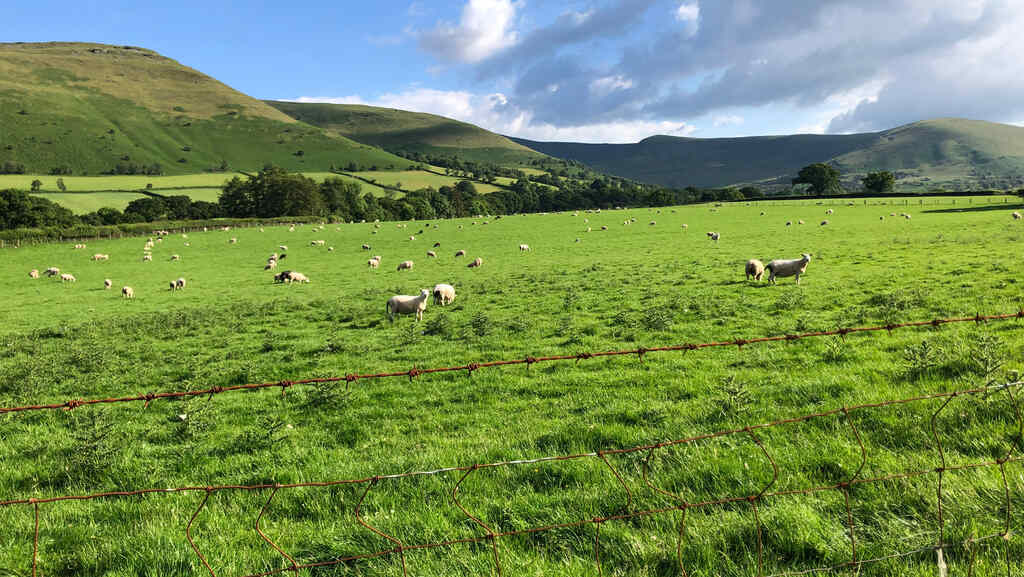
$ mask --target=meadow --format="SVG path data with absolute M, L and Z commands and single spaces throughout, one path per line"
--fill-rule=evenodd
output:
M 1021 309 L 1019 258 L 1024 224 L 1009 217 L 1018 200 L 948 199 L 942 204 L 835 205 L 832 216 L 814 202 L 710 205 L 399 223 L 258 228 L 170 235 L 155 245 L 153 262 L 142 262 L 143 238 L 89 241 L 83 251 L 61 243 L 0 251 L 0 406 L 458 364 L 557 354 L 733 339 Z M 0 499 L 161 487 L 326 481 L 635 446 L 854 405 L 1000 383 L 1022 369 L 1024 326 L 1013 320 L 693 351 L 603 358 L 401 378 L 314 385 L 195 398 L 0 415 Z M 217 575 L 245 575 L 290 566 L 253 530 L 270 491 L 167 494 L 40 505 L 39 570 L 46 575 L 159 575 L 206 574 L 185 538 L 185 526 L 207 495 L 190 533 Z M 409 545 L 487 534 L 451 502 L 461 472 L 373 483 L 278 491 L 259 527 L 300 564 L 392 548 L 396 544 L 360 525 L 354 515 Z M 688 575 L 757 575 L 760 539 L 765 575 L 842 563 L 850 558 L 847 515 L 841 491 L 764 498 L 755 513 L 747 502 L 690 509 L 680 555 Z M 476 470 L 459 485 L 459 502 L 497 532 L 678 504 L 644 483 L 644 453 L 607 456 L 622 484 L 598 458 Z M 802 422 L 756 433 L 781 471 L 772 491 L 840 483 L 858 472 L 862 454 L 852 422 L 866 450 L 862 478 L 936 467 L 940 457 L 929 427 L 942 399 Z M 949 471 L 943 477 L 943 539 L 948 544 L 1003 530 L 1008 489 L 1012 536 L 944 550 L 952 574 L 998 575 L 1024 572 L 1024 463 L 1006 462 L 1006 490 L 998 466 Z M 649 480 L 691 503 L 755 493 L 771 479 L 773 468 L 749 435 L 732 435 L 651 453 Z M 859 559 L 930 547 L 938 539 L 935 474 L 850 486 Z M 951 465 L 1001 458 L 1021 439 L 1011 396 L 1006 391 L 955 399 L 934 419 L 945 459 Z M 678 576 L 679 512 L 602 523 L 599 556 L 603 575 Z M 497 539 L 503 575 L 598 575 L 593 525 Z M 405 552 L 410 575 L 493 574 L 495 552 L 484 542 Z M 0 569 L 31 575 L 33 508 L 25 505 L 0 508 Z M 412 294 L 444 281 L 456 286 L 456 301 L 445 307 L 429 305 L 421 323 L 405 316 L 389 324 L 383 305 L 392 294 Z M 746 259 L 796 258 L 806 251 L 813 257 L 799 287 L 789 278 L 773 286 L 744 280 Z M 860 576 L 934 576 L 934 550 L 863 565 Z M 304 575 L 402 575 L 402 558 L 394 554 L 298 572 Z M 262 264 L 281 244 L 288 247 L 279 269 L 302 271 L 311 284 L 276 285 Z M 78 277 L 74 285 L 27 275 L 52 265 Z M 167 282 L 186 277 L 187 289 L 171 292 Z M 383 255 L 381 269 L 367 268 L 369 255 Z M 135 288 L 134 301 L 119 297 L 123 285 Z M 411 272 L 394 270 L 405 259 L 415 260 Z M 479 255 L 484 266 L 470 270 L 465 263 Z M 110 254 L 107 262 L 89 261 L 96 252 Z M 309 245 L 320 238 L 335 250 Z

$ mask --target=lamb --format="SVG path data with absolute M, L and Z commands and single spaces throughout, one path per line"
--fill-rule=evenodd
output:
M 105 279 L 104 282 L 104 287 L 107 291 L 108 290 L 112 287 L 112 283 L 111 279 Z
M 520 244 L 519 246 L 519 250 L 522 252 L 529 251 L 531 250 L 528 244 Z
M 175 286 L 175 290 L 183 290 L 186 286 L 186 280 L 183 278 L 179 278 L 174 282 Z
M 413 261 L 408 260 L 400 263 L 397 268 L 396 271 L 407 270 L 412 270 L 414 265 Z
M 483 260 L 482 262 L 482 258 L 478 257 L 476 259 L 468 264 L 468 268 L 476 268 L 482 266 Z
M 40 274 L 38 270 L 36 269 L 32 269 L 29 274 L 30 278 L 36 279 L 40 278 Z
M 328 252 L 333 252 L 335 250 L 333 246 L 328 246 L 330 247 L 327 247 Z
M 467 251 L 459 249 L 455 254 L 455 257 L 465 256 Z
M 427 251 L 426 255 L 429 257 L 434 258 L 438 257 L 434 251 Z
M 770 272 L 769 283 L 775 284 L 775 277 L 783 277 L 796 276 L 796 284 L 800 285 L 800 275 L 804 273 L 811 258 L 809 254 L 803 253 L 801 259 L 781 260 L 773 260 L 767 264 L 766 268 Z
M 765 267 L 761 261 L 756 259 L 752 259 L 747 261 L 745 268 L 746 280 L 750 280 L 752 276 L 756 282 L 762 279 Z
M 433 291 L 434 303 L 437 305 L 447 305 L 454 301 L 455 295 L 455 291 L 454 287 L 448 284 L 438 284 L 434 286 Z
M 76 278 L 71 274 L 69 273 L 64 273 L 60 275 L 60 278 L 62 282 L 76 282 Z
M 911 215 L 909 213 L 905 213 L 902 215 L 906 218 L 905 219 L 909 220 L 911 219 Z
M 1012 214 L 1012 218 L 1015 220 L 1020 220 L 1023 218 L 1020 212 L 1014 211 Z
M 46 270 L 44 274 L 45 274 L 49 277 L 53 277 L 59 275 L 61 270 L 57 267 L 51 267 Z
M 132 287 L 128 286 L 124 286 L 121 292 L 123 298 L 134 299 L 134 291 Z
M 380 261 L 376 259 L 370 259 L 366 262 L 368 262 L 368 267 L 373 268 L 378 268 L 380 263 Z
M 396 315 L 415 313 L 417 321 L 421 321 L 423 312 L 426 308 L 428 299 L 431 293 L 426 289 L 421 289 L 419 296 L 399 295 L 392 296 L 386 303 L 386 311 L 390 322 L 393 322 Z

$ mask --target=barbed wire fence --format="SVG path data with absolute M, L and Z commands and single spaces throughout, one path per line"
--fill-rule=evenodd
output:
M 214 494 L 238 492 L 269 494 L 253 525 L 259 539 L 283 558 L 284 566 L 246 577 L 261 577 L 322 567 L 343 566 L 378 558 L 397 557 L 403 575 L 409 574 L 406 552 L 456 548 L 479 544 L 490 547 L 494 571 L 503 575 L 502 542 L 510 538 L 593 526 L 594 560 L 598 573 L 603 576 L 601 527 L 610 523 L 623 523 L 640 519 L 679 516 L 675 558 L 680 575 L 688 576 L 685 560 L 688 512 L 727 506 L 748 505 L 755 524 L 757 577 L 778 577 L 850 570 L 858 574 L 865 565 L 932 552 L 940 577 L 947 577 L 946 551 L 968 550 L 967 575 L 974 575 L 977 545 L 991 541 L 1002 547 L 1007 577 L 1015 570 L 1010 546 L 1018 540 L 1013 525 L 1013 499 L 1006 466 L 1024 461 L 1024 421 L 1017 393 L 1024 381 L 1013 380 L 1004 383 L 849 406 L 683 438 L 624 448 L 607 448 L 585 453 L 554 455 L 326 481 L 240 485 L 200 485 L 0 500 L 0 508 L 30 507 L 33 517 L 31 575 L 39 575 L 40 508 L 70 501 L 90 501 L 161 495 L 201 494 L 202 498 L 184 528 L 185 539 L 203 567 L 213 577 L 218 575 L 192 535 L 194 525 Z M 582 461 L 597 462 L 622 490 L 627 505 L 616 512 L 569 521 L 504 531 L 466 508 L 459 496 L 465 481 L 479 471 Z M 352 515 L 359 526 L 391 543 L 391 547 L 326 559 L 296 560 L 260 528 L 275 496 L 283 491 L 340 486 L 363 489 Z M 819 494 L 837 491 L 841 496 L 850 558 L 834 565 L 767 573 L 762 506 L 773 498 Z M 102 399 L 81 400 L 0 409 L 0 413 L 70 409 L 101 403 L 151 402 L 157 399 L 217 394 L 222 392 L 281 387 L 282 391 L 297 384 L 345 381 L 347 385 L 362 379 L 401 377 L 411 378 L 436 372 L 465 371 L 470 374 L 482 368 L 563 360 L 583 360 L 602 356 L 637 355 L 660 351 L 682 351 L 829 336 L 912 327 L 941 326 L 945 324 L 1024 318 L 1024 310 L 1016 313 L 953 318 L 750 339 L 520 359 L 366 375 L 257 384 Z M 854 488 L 864 485 L 930 477 L 934 477 L 936 542 L 894 553 L 865 557 L 858 545 L 858 526 L 852 504 Z M 658 484 L 651 466 L 652 459 L 672 447 L 695 446 L 704 441 L 736 437 L 752 443 L 772 474 L 756 491 L 692 501 Z M 370 523 L 362 513 L 368 494 L 383 481 L 448 475 L 453 482 L 448 503 L 478 530 L 477 535 L 438 541 L 408 543 Z M 843 479 L 826 484 L 773 490 L 782 472 L 775 455 L 759 433 L 784 426 L 832 418 L 844 421 L 861 455 L 854 473 Z M 862 477 L 870 452 L 852 415 L 897 406 L 922 404 L 931 401 L 942 403 L 931 415 L 928 430 L 936 456 L 932 466 Z M 1005 420 L 1007 441 L 996 458 L 960 463 L 949 463 L 936 421 L 955 398 L 983 400 L 1004 394 L 1009 407 Z M 1000 530 L 959 540 L 947 540 L 945 510 L 949 498 L 943 481 L 949 472 L 997 469 L 1003 494 L 996 516 L 1002 519 Z M 639 507 L 637 495 L 624 480 L 623 472 L 608 457 L 640 455 L 640 471 L 629 471 L 640 478 L 649 495 L 661 495 L 670 505 Z

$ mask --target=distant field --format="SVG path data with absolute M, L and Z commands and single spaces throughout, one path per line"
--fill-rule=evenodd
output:
M 57 203 L 77 214 L 83 214 L 96 211 L 101 208 L 114 208 L 122 211 L 133 200 L 145 197 L 143 194 L 126 192 L 114 192 L 50 193 L 37 193 L 35 195 Z M 194 200 L 207 200 L 197 198 L 193 197 Z
M 387 371 L 539 356 L 722 340 L 1018 310 L 1021 300 L 1019 254 L 1024 224 L 1010 217 L 1022 205 L 976 199 L 942 204 L 768 202 L 511 216 L 500 219 L 396 223 L 250 228 L 168 235 L 142 262 L 143 238 L 90 240 L 86 251 L 55 243 L 0 251 L 0 406 Z M 841 414 L 636 454 L 609 454 L 583 461 L 540 462 L 354 485 L 259 492 L 171 493 L 39 505 L 39 575 L 67 577 L 208 575 L 185 539 L 185 525 L 218 576 L 287 571 L 288 562 L 255 534 L 256 518 L 268 537 L 302 564 L 397 547 L 358 523 L 356 516 L 408 546 L 487 535 L 453 504 L 453 488 L 466 510 L 498 533 L 691 503 L 688 510 L 495 539 L 503 576 L 596 577 L 595 543 L 606 577 L 678 577 L 680 557 L 689 576 L 751 577 L 841 564 L 851 559 L 848 519 L 853 521 L 859 560 L 918 549 L 922 552 L 865 565 L 860 577 L 936 576 L 938 436 L 947 468 L 942 478 L 944 543 L 1000 532 L 1009 513 L 1009 537 L 944 549 L 951 575 L 993 576 L 1024 574 L 1024 462 L 959 470 L 956 466 L 1002 458 L 1020 440 L 1014 401 L 1005 390 L 991 394 L 917 403 Z M 2 415 L 0 496 L 15 498 L 182 486 L 314 482 L 631 447 L 861 404 L 974 387 L 1024 369 L 1024 323 L 1004 321 L 664 353 L 446 373 L 213 396 Z M 410 576 L 494 575 L 493 547 L 488 542 L 404 551 Z M 10 575 L 31 575 L 34 507 L 19 505 L 0 509 L 0 564 Z M 455 285 L 457 297 L 447 308 L 429 304 L 420 323 L 408 317 L 387 322 L 384 301 L 443 281 Z M 795 258 L 805 251 L 814 255 L 799 286 L 790 277 L 773 286 L 743 280 L 746 259 Z M 297 575 L 391 577 L 403 575 L 400 555 L 394 553 Z M 289 247 L 282 267 L 308 274 L 311 284 L 275 285 L 262 265 L 282 244 Z M 77 284 L 27 275 L 51 265 L 77 276 Z M 768 486 L 786 495 L 766 495 L 753 506 L 744 499 Z M 481 269 L 469 269 L 457 249 L 484 260 Z M 188 289 L 171 292 L 167 282 L 186 277 Z M 380 269 L 367 268 L 368 253 L 384 256 Z M 116 291 L 133 286 L 137 298 L 126 302 Z M 838 484 L 892 474 L 886 482 Z M 802 495 L 799 490 L 822 485 L 837 489 Z M 411 271 L 394 270 L 406 258 L 416 262 Z M 696 505 L 725 497 L 737 499 L 721 505 Z M 95 252 L 110 254 L 110 261 L 90 261 Z M 704 232 L 721 232 L 716 244 Z
M 239 173 L 204 173 L 195 174 L 167 176 L 123 175 L 111 176 L 65 176 L 61 177 L 49 175 L 0 175 L 0 189 L 13 188 L 24 190 L 30 190 L 32 181 L 37 180 L 42 182 L 41 191 L 59 192 L 56 182 L 57 178 L 62 178 L 68 191 L 138 190 L 146 188 L 149 183 L 154 189 L 187 187 L 185 188 L 214 186 L 219 187 L 236 175 L 244 179 L 246 177 Z
M 374 180 L 382 184 L 393 186 L 400 186 L 403 190 L 412 191 L 428 187 L 439 188 L 443 186 L 452 186 L 464 179 L 452 176 L 445 176 L 423 171 L 366 171 L 362 172 L 352 173 L 361 177 Z M 500 190 L 498 186 L 472 182 L 479 193 L 488 193 Z

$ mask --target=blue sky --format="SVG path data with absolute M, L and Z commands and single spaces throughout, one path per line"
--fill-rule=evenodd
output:
M 529 0 L 230 2 L 19 1 L 4 6 L 0 41 L 89 41 L 151 48 L 258 98 L 366 103 L 436 113 L 472 122 L 501 133 L 541 140 L 632 142 L 656 133 L 700 137 L 879 130 L 926 118 L 957 116 L 1002 122 L 1024 121 L 1024 13 L 1018 0 L 614 0 L 572 1 Z

